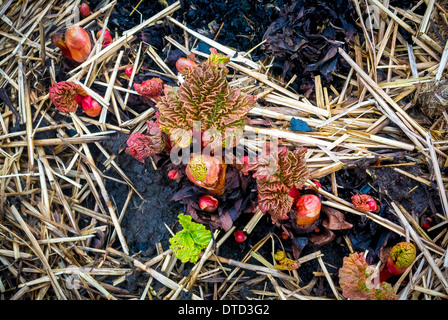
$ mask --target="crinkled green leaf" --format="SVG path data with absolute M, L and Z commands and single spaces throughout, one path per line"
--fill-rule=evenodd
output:
M 177 217 L 179 218 L 179 223 L 183 226 L 183 230 L 179 231 L 175 236 L 169 239 L 171 245 L 170 246 L 177 258 L 183 262 L 196 262 L 202 249 L 206 248 L 211 239 L 211 232 L 206 229 L 204 225 L 191 221 L 191 216 L 181 214 Z

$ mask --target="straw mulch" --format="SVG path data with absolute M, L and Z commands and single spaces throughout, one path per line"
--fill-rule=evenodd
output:
M 299 262 L 303 265 L 316 258 L 320 266 L 314 277 L 325 277 L 331 289 L 327 296 L 315 296 L 312 289 L 316 282 L 302 283 L 296 272 L 285 272 L 274 269 L 272 257 L 264 257 L 257 253 L 261 247 L 270 245 L 273 236 L 269 234 L 249 250 L 241 262 L 217 256 L 211 243 L 187 277 L 180 273 L 181 264 L 168 248 L 160 248 L 159 254 L 147 261 L 129 254 L 129 248 L 120 226 L 131 197 L 143 201 L 133 183 L 102 145 L 102 141 L 117 132 L 128 134 L 145 130 L 145 122 L 155 115 L 153 108 L 139 114 L 127 103 L 129 96 L 138 94 L 131 87 L 144 55 L 151 57 L 160 68 L 154 71 L 176 80 L 178 71 L 171 70 L 152 47 L 144 50 L 136 35 L 142 30 L 162 21 L 167 21 L 184 32 L 185 40 L 182 44 L 169 37 L 167 50 L 177 48 L 188 54 L 193 52 L 200 61 L 208 55 L 193 49 L 196 41 L 203 41 L 232 58 L 230 68 L 231 84 L 259 97 L 258 104 L 249 114 L 252 119 L 271 119 L 271 129 L 248 125 L 247 131 L 280 138 L 284 145 L 308 146 L 307 161 L 313 180 L 328 176 L 334 185 L 333 194 L 319 189 L 325 199 L 324 204 L 342 211 L 348 215 L 362 215 L 415 243 L 420 253 L 412 266 L 398 281 L 395 288 L 401 299 L 448 299 L 447 213 L 447 179 L 442 176 L 440 168 L 448 166 L 447 110 L 441 110 L 430 126 L 411 117 L 406 111 L 444 78 L 444 70 L 448 57 L 448 45 L 442 44 L 429 21 L 435 21 L 445 29 L 448 25 L 448 11 L 434 0 L 426 1 L 427 9 L 424 16 L 390 6 L 386 8 L 381 1 L 371 0 L 381 11 L 379 28 L 375 34 L 363 24 L 368 13 L 355 1 L 366 43 L 353 43 L 351 52 L 338 52 L 351 67 L 349 74 L 334 74 L 346 82 L 341 88 L 324 87 L 319 76 L 315 78 L 315 102 L 288 89 L 289 84 L 270 77 L 270 60 L 253 62 L 249 54 L 239 53 L 192 30 L 169 16 L 181 7 L 177 1 L 152 17 L 144 17 L 141 24 L 121 35 L 113 35 L 115 42 L 104 48 L 96 44 L 88 60 L 69 72 L 70 80 L 80 84 L 104 107 L 98 119 L 71 114 L 59 115 L 48 98 L 48 88 L 40 81 L 43 70 L 48 68 L 53 83 L 62 54 L 49 42 L 49 34 L 64 30 L 67 24 L 77 20 L 73 13 L 81 1 L 46 0 L 19 2 L 9 0 L 0 5 L 0 89 L 3 93 L 1 108 L 0 165 L 0 299 L 176 299 L 186 292 L 192 293 L 192 299 L 233 299 L 243 285 L 265 284 L 265 290 L 252 290 L 258 299 L 345 299 L 327 268 L 326 257 L 319 251 L 302 257 Z M 431 239 L 419 225 L 417 219 L 399 204 L 389 200 L 390 208 L 399 219 L 399 225 L 374 214 L 357 211 L 352 204 L 338 196 L 335 173 L 344 168 L 350 168 L 360 159 L 391 159 L 395 154 L 404 151 L 411 155 L 394 170 L 418 182 L 438 189 L 443 210 L 439 215 L 443 222 L 433 227 L 441 232 Z M 108 170 L 118 173 L 121 182 L 129 186 L 128 200 L 119 212 L 107 189 Z M 106 1 L 105 6 L 77 24 L 89 30 L 93 26 L 105 29 L 117 1 Z M 148 273 L 150 277 L 142 295 L 131 294 L 121 286 L 135 267 Z M 430 176 L 414 176 L 399 167 L 416 164 L 426 164 L 431 172 Z M 306 121 L 314 131 L 303 133 L 288 130 L 292 117 Z M 99 170 L 90 151 L 94 144 L 106 159 L 106 171 Z M 134 65 L 134 71 L 127 86 L 119 86 L 124 67 Z M 233 232 L 232 228 L 227 233 L 216 231 L 217 247 L 224 246 Z M 93 84 L 105 86 L 107 94 L 103 98 L 89 88 Z M 107 226 L 112 231 L 103 247 L 96 245 Z M 258 212 L 244 229 L 249 234 L 261 218 Z M 246 147 L 256 150 L 261 148 L 261 141 L 244 140 Z M 203 285 L 220 277 L 213 292 L 205 292 Z M 400 33 L 401 27 L 411 34 L 414 44 L 410 46 Z M 57 131 L 57 138 L 36 138 L 37 133 Z M 246 270 L 256 271 L 260 277 L 247 280 L 244 276 Z M 378 70 L 384 71 L 385 78 L 378 78 Z M 163 284 L 157 291 L 153 289 L 156 282 Z M 123 113 L 131 116 L 123 119 Z

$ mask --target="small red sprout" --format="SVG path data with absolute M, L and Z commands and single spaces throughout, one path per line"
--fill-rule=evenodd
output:
M 87 3 L 82 3 L 79 7 L 80 15 L 82 19 L 86 18 L 89 14 L 90 16 L 91 11 Z
M 320 183 L 316 181 L 316 182 L 313 183 L 319 188 L 323 188 L 322 187 Z
M 179 71 L 177 72 L 183 73 L 183 69 L 197 66 L 197 63 L 189 59 L 185 58 L 181 58 L 177 60 L 176 65 L 176 69 Z
M 126 75 L 130 77 L 131 76 L 133 71 L 133 67 L 131 65 L 129 68 L 128 66 L 125 70 Z
M 306 194 L 298 199 L 295 205 L 295 210 L 297 214 L 297 219 L 296 223 L 300 226 L 306 226 L 310 225 L 318 219 L 320 215 L 321 207 L 321 202 L 318 196 L 311 194 Z
M 168 172 L 168 177 L 173 180 L 177 180 L 181 178 L 182 176 L 182 174 L 177 170 L 173 169 Z
M 237 230 L 234 235 L 235 235 L 235 241 L 239 243 L 240 243 L 244 242 L 247 238 L 247 237 L 243 231 L 239 230 Z
M 428 229 L 432 227 L 433 223 L 433 219 L 430 217 L 425 217 L 427 216 L 423 217 L 423 220 L 421 225 L 423 228 Z
M 89 96 L 86 96 L 82 101 L 82 108 L 84 112 L 88 115 L 92 117 L 96 117 L 99 116 L 102 110 L 102 108 L 100 104 L 94 99 Z
M 289 236 L 286 232 L 282 232 L 281 236 L 283 240 L 284 239 L 285 240 L 289 238 Z
M 113 41 L 112 37 L 109 31 L 106 29 L 104 33 L 103 43 L 102 44 L 102 48 L 104 48 L 111 44 Z M 97 39 L 99 39 L 101 35 L 102 30 L 99 30 L 96 35 Z
M 373 198 L 372 196 L 365 194 L 355 194 L 355 195 L 351 197 L 352 202 L 355 208 L 356 209 L 360 211 L 367 212 L 371 212 L 378 213 L 380 209 L 380 208 L 377 203 Z
M 198 204 L 201 209 L 202 210 L 203 210 L 210 213 L 216 211 L 216 210 L 218 207 L 219 203 L 217 199 L 212 196 L 208 195 L 204 195 L 199 199 Z
M 412 243 L 408 242 L 400 242 L 393 247 L 390 252 L 387 260 L 386 265 L 380 273 L 380 282 L 386 281 L 388 279 L 393 276 L 401 275 L 412 263 L 416 257 L 416 248 Z
M 155 99 L 159 98 L 161 96 L 163 89 L 163 82 L 161 79 L 157 78 L 152 78 L 152 79 L 144 81 L 142 84 L 134 83 L 134 87 L 137 92 L 138 93 L 143 96 Z
M 87 94 L 85 90 L 79 85 L 71 82 L 65 81 L 61 81 L 52 85 L 49 90 L 49 97 L 59 112 L 64 113 L 76 112 L 79 103 Z

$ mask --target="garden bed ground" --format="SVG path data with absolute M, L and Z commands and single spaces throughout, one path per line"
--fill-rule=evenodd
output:
M 214 1 L 90 1 L 91 15 L 80 21 L 75 9 L 81 1 L 49 1 L 21 4 L 4 1 L 0 10 L 15 26 L 3 21 L 0 26 L 0 98 L 1 122 L 0 267 L 0 298 L 5 299 L 172 299 L 241 300 L 250 299 L 283 300 L 346 299 L 339 284 L 338 272 L 349 253 L 363 252 L 369 265 L 383 267 L 385 250 L 399 241 L 412 241 L 419 252 L 415 262 L 403 276 L 390 279 L 398 299 L 448 299 L 447 216 L 448 204 L 446 194 L 448 158 L 446 154 L 448 118 L 443 81 L 448 54 L 445 45 L 448 16 L 446 3 L 434 1 L 383 2 L 371 1 L 369 8 L 357 1 Z M 132 85 L 156 77 L 174 87 L 180 83 L 175 64 L 178 59 L 193 53 L 197 62 L 205 61 L 212 47 L 231 58 L 229 77 L 230 85 L 258 98 L 244 130 L 259 133 L 289 148 L 307 147 L 306 161 L 311 177 L 304 185 L 312 189 L 315 181 L 324 207 L 339 211 L 351 228 L 340 230 L 326 228 L 322 223 L 307 233 L 284 238 L 285 224 L 274 224 L 271 216 L 249 206 L 240 210 L 227 230 L 209 224 L 214 240 L 195 263 L 181 263 L 171 251 L 169 240 L 179 229 L 178 214 L 186 211 L 186 206 L 172 197 L 191 184 L 185 176 L 178 181 L 167 178 L 171 166 L 167 156 L 147 158 L 143 164 L 124 152 L 129 134 L 146 131 L 146 121 L 156 118 L 157 101 L 139 95 Z M 107 26 L 115 40 L 108 47 L 96 46 L 88 60 L 80 64 L 67 59 L 50 42 L 50 34 L 63 31 L 75 22 L 93 34 Z M 99 101 L 105 111 L 98 117 L 88 117 L 81 111 L 64 114 L 57 111 L 47 95 L 52 83 L 69 80 L 78 83 Z M 360 211 L 352 204 L 351 197 L 359 193 L 372 195 L 381 207 L 377 213 Z M 281 249 L 301 266 L 294 271 L 281 271 L 275 267 L 274 253 Z M 255 179 L 250 189 L 234 197 L 257 199 Z M 243 142 L 251 151 L 262 147 L 261 141 L 249 138 Z M 244 230 L 248 238 L 242 244 L 234 241 L 234 230 Z M 127 66 L 135 68 L 131 77 L 124 72 Z M 365 23 L 373 16 L 375 25 Z

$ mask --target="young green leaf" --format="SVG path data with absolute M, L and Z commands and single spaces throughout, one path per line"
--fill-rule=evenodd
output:
M 206 229 L 204 225 L 191 221 L 191 216 L 181 214 L 177 217 L 179 218 L 179 223 L 183 226 L 183 230 L 177 232 L 175 236 L 169 239 L 170 247 L 173 251 L 178 259 L 185 263 L 186 262 L 196 262 L 202 249 L 207 247 L 211 239 L 211 232 Z

